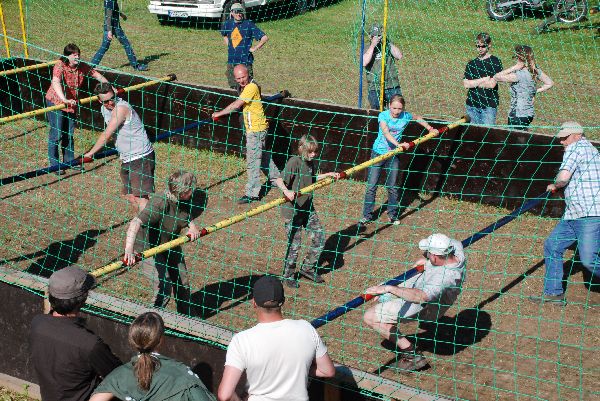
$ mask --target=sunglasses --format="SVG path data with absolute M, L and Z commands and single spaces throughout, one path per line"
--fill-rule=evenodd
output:
M 243 14 L 243 11 L 241 10 L 233 10 L 233 12 L 232 10 L 233 14 Z
M 104 100 L 98 99 L 99 102 L 104 105 L 107 104 L 115 99 L 115 98 L 113 95 L 111 98 Z
M 476 47 L 479 48 L 486 48 L 489 46 L 487 45 L 483 44 L 485 45 L 476 44 Z

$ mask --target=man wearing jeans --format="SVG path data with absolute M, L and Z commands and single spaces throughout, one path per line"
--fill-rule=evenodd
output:
M 544 283 L 544 290 L 542 296 L 528 297 L 534 303 L 558 303 L 562 304 L 566 303 L 563 286 L 563 254 L 568 247 L 577 242 L 580 261 L 594 276 L 600 277 L 600 153 L 584 136 L 582 126 L 576 122 L 564 122 L 557 136 L 565 149 L 565 153 L 555 183 L 548 185 L 547 190 L 552 191 L 565 187 L 565 195 L 566 209 L 563 217 L 544 243 L 544 253 L 546 268 Z
M 242 107 L 246 139 L 246 154 L 248 178 L 244 195 L 238 200 L 238 204 L 247 204 L 258 200 L 261 186 L 260 175 L 261 168 L 267 170 L 270 182 L 274 185 L 276 179 L 280 177 L 280 173 L 272 159 L 270 152 L 263 151 L 268 131 L 268 125 L 261 100 L 260 88 L 254 81 L 250 80 L 247 67 L 243 65 L 237 65 L 234 69 L 235 80 L 239 84 L 241 92 L 238 99 L 220 111 L 212 114 L 213 121 Z
M 498 87 L 497 82 L 491 77 L 503 70 L 501 60 L 491 54 L 491 38 L 489 34 L 485 33 L 480 33 L 476 38 L 476 46 L 479 56 L 468 63 L 464 73 L 463 85 L 468 91 L 466 102 L 466 110 L 473 124 L 488 125 L 496 125 L 496 117 L 499 100 Z
M 91 61 L 92 66 L 98 65 L 101 61 L 104 55 L 109 48 L 113 37 L 116 36 L 119 41 L 123 46 L 130 63 L 131 67 L 138 71 L 144 71 L 148 70 L 147 64 L 140 63 L 138 62 L 131 45 L 125 33 L 120 25 L 120 18 L 127 19 L 125 14 L 121 13 L 119 7 L 117 0 L 104 0 L 104 11 L 105 11 L 103 40 L 101 46 Z

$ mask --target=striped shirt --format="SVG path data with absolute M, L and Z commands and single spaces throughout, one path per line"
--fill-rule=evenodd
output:
M 565 190 L 565 194 L 566 210 L 563 219 L 570 220 L 586 217 L 596 217 L 600 216 L 600 152 L 585 138 L 583 138 L 567 146 L 560 169 L 569 171 L 572 175 Z

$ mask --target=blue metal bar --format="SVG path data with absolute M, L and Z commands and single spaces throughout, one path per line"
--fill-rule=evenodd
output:
M 551 192 L 544 192 L 544 193 L 530 200 L 513 212 L 481 230 L 475 234 L 462 241 L 462 244 L 465 248 L 482 238 L 498 229 L 539 204 L 539 203 L 548 198 Z M 375 297 L 367 293 L 355 298 L 341 306 L 313 320 L 311 324 L 316 328 L 320 327 L 342 315 L 358 307 L 370 299 Z M 384 285 L 397 285 L 409 279 L 419 272 L 418 268 L 413 268 L 398 276 L 385 282 Z

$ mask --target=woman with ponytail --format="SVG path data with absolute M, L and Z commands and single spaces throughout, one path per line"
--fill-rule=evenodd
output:
M 154 312 L 146 312 L 135 319 L 129 330 L 129 344 L 137 353 L 130 362 L 116 369 L 106 377 L 102 383 L 97 387 L 89 401 L 106 401 L 114 399 L 137 401 L 161 401 L 165 400 L 174 401 L 215 401 L 214 397 L 207 389 L 197 375 L 192 372 L 190 368 L 176 361 L 161 355 L 157 352 L 163 342 L 164 328 L 164 323 L 160 315 Z
M 515 48 L 515 54 L 512 58 L 516 59 L 516 64 L 496 74 L 493 78 L 498 82 L 505 82 L 510 83 L 511 95 L 511 104 L 508 119 L 508 125 L 527 130 L 534 117 L 534 102 L 536 94 L 543 92 L 551 88 L 554 84 L 551 78 L 542 71 L 536 64 L 532 48 L 525 45 L 517 45 Z M 536 81 L 540 81 L 543 85 L 536 89 Z

